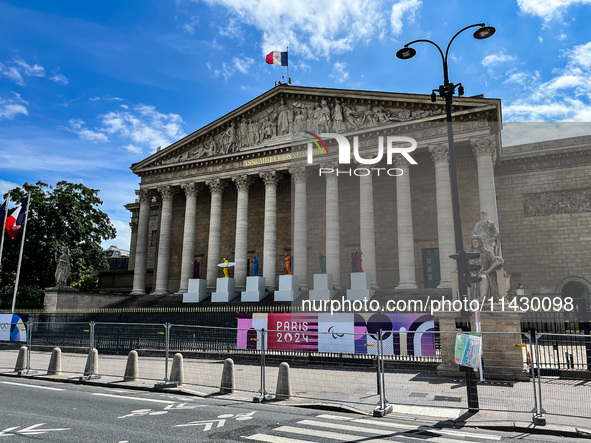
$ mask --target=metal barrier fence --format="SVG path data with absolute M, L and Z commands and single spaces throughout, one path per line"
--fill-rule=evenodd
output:
M 477 409 L 513 412 L 533 412 L 534 423 L 543 423 L 544 413 L 585 417 L 591 416 L 590 335 L 540 333 L 482 332 L 482 379 L 468 389 L 468 376 L 479 378 L 472 368 L 462 371 L 453 362 L 453 356 L 442 355 L 442 343 L 454 341 L 456 332 L 425 331 L 331 332 L 227 328 L 164 323 L 30 322 L 20 326 L 19 337 L 27 347 L 20 350 L 0 335 L 0 373 L 43 374 L 49 369 L 53 346 L 62 348 L 60 377 L 84 379 L 101 378 L 108 381 L 134 381 L 145 385 L 178 386 L 206 395 L 233 392 L 246 394 L 258 402 L 273 396 L 289 397 L 299 402 L 320 401 L 373 410 L 376 415 L 386 414 L 393 404 L 434 408 L 465 409 L 470 395 L 476 395 Z M 565 372 L 549 373 L 559 359 L 566 359 L 571 370 L 567 376 L 580 379 L 565 379 Z M 139 354 L 133 377 L 128 375 L 132 350 Z M 288 376 L 278 367 L 281 361 L 289 361 Z M 16 325 L 3 324 L 0 330 L 13 330 Z M 17 357 L 21 362 L 22 367 L 16 368 Z M 511 355 L 505 362 L 501 356 Z

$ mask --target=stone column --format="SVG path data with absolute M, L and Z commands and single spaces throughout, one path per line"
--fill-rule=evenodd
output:
M 195 245 L 195 229 L 197 202 L 197 196 L 199 189 L 199 185 L 195 183 L 181 184 L 181 187 L 184 191 L 186 196 L 185 217 L 184 224 L 182 253 L 181 272 L 180 287 L 177 293 L 186 293 L 188 290 L 188 280 L 193 278 L 193 261 Z
M 489 220 L 495 223 L 499 227 L 494 176 L 494 164 L 496 163 L 497 151 L 496 136 L 492 135 L 487 137 L 477 138 L 470 140 L 477 163 L 478 183 L 480 210 L 486 212 Z
M 326 180 L 326 222 L 325 226 L 326 232 L 326 266 L 327 274 L 331 274 L 333 277 L 334 288 L 340 289 L 340 236 L 339 207 L 338 177 L 335 171 L 338 169 L 338 163 L 334 162 L 332 163 L 322 164 L 321 167 L 326 168 L 330 168 L 334 171 L 329 174 L 325 174 Z
M 249 176 L 241 175 L 232 179 L 236 186 L 238 191 L 237 199 L 236 220 L 235 249 L 235 254 L 234 261 L 236 262 L 234 274 L 236 288 L 246 288 L 248 241 L 248 193 L 252 180 Z
M 372 174 L 359 177 L 360 185 L 360 249 L 362 253 L 362 267 L 364 271 L 370 274 L 371 278 L 371 285 L 373 289 L 378 289 L 377 280 L 376 252 L 375 243 L 374 209 L 373 192 L 373 185 Z M 365 168 L 368 166 L 359 164 L 358 167 Z
M 430 145 L 429 150 L 435 165 L 436 196 L 437 216 L 438 238 L 441 280 L 438 288 L 452 288 L 451 279 L 452 273 L 456 268 L 455 261 L 448 256 L 456 253 L 455 248 L 454 229 L 451 196 L 451 188 L 449 172 L 449 150 L 446 144 Z
M 140 203 L 138 221 L 138 230 L 136 248 L 135 253 L 134 272 L 132 295 L 145 295 L 146 268 L 147 260 L 147 252 L 148 238 L 150 207 L 150 202 L 151 198 L 148 190 L 142 189 L 135 192 L 139 195 Z
M 222 200 L 222 194 L 225 187 L 225 182 L 218 178 L 207 181 L 206 184 L 210 189 L 211 195 L 210 222 L 207 258 L 207 288 L 216 288 L 216 282 L 219 271 L 218 264 L 220 260 L 221 222 Z
M 130 249 L 128 264 L 128 270 L 133 270 L 135 266 L 135 258 L 137 245 L 138 225 L 138 221 L 133 221 L 129 223 L 131 232 Z
M 277 184 L 281 176 L 275 171 L 266 171 L 259 174 L 265 184 L 265 203 L 264 226 L 264 241 L 262 262 L 263 268 L 263 277 L 265 277 L 266 287 L 271 290 L 275 290 L 276 270 L 276 258 L 277 254 L 276 247 L 276 227 L 277 213 L 276 202 L 277 204 L 276 194 Z
M 162 199 L 159 243 L 155 287 L 153 295 L 168 295 L 168 279 L 169 273 L 170 251 L 171 224 L 172 220 L 172 209 L 174 190 L 173 186 L 164 186 L 157 189 Z
M 307 171 L 306 166 L 292 167 L 289 171 L 294 182 L 293 231 L 293 251 L 292 274 L 297 275 L 299 286 L 307 290 L 308 280 L 307 232 L 307 198 L 306 189 Z
M 403 174 L 396 177 L 397 230 L 398 240 L 399 275 L 400 281 L 396 289 L 414 289 L 418 287 L 416 279 L 414 240 L 411 199 L 410 174 L 410 166 L 406 159 L 395 157 L 395 166 L 403 171 Z

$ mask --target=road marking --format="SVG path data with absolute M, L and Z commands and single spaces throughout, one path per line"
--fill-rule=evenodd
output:
M 24 435 L 29 436 L 43 434 L 47 432 L 56 431 L 63 431 L 72 429 L 70 428 L 58 428 L 48 429 L 50 428 L 42 429 L 38 428 L 46 423 L 40 423 L 38 424 L 32 425 L 22 429 L 16 430 L 21 426 L 11 427 L 0 431 L 0 437 L 6 436 L 19 435 Z
M 139 397 L 124 396 L 111 394 L 98 393 L 94 393 L 90 395 L 108 397 L 121 399 L 132 400 L 146 401 L 160 403 L 173 404 L 177 403 L 174 401 L 162 400 L 154 399 Z
M 277 436 L 273 436 L 265 434 L 255 434 L 255 435 L 244 437 L 243 438 L 254 440 L 261 442 L 274 443 L 314 443 L 309 440 L 305 440 L 295 439 Z
M 478 434 L 467 432 L 436 428 L 428 426 L 418 426 L 413 427 L 406 425 L 401 425 L 394 423 L 384 422 L 382 421 L 378 422 L 368 419 L 352 419 L 352 422 L 392 428 L 409 428 L 421 431 L 427 431 L 437 433 L 444 435 L 457 436 L 476 438 L 494 440 L 501 440 L 501 436 L 497 436 L 488 434 Z
M 357 432 L 375 434 L 373 435 L 391 436 L 393 432 L 392 430 L 379 429 L 373 428 L 374 429 L 356 426 L 345 425 L 338 423 L 328 423 L 311 420 L 303 420 L 296 423 L 302 425 L 322 427 L 332 429 Z M 440 437 L 437 435 L 431 436 L 413 435 L 414 431 L 417 433 L 424 432 L 428 432 L 433 434 L 437 434 L 438 430 L 428 429 L 419 429 L 416 427 L 409 429 L 405 427 L 398 427 L 397 425 L 391 424 L 394 427 L 406 429 L 404 436 L 406 438 L 427 438 L 431 441 L 443 443 L 454 443 L 458 440 L 453 440 Z M 372 421 L 368 420 L 372 426 L 378 426 L 380 425 Z
M 208 431 L 212 429 L 213 425 L 217 422 L 217 426 L 215 427 L 219 428 L 224 426 L 226 421 L 225 419 L 215 420 L 216 419 L 209 421 L 196 421 L 185 424 L 177 425 L 173 426 L 176 427 L 198 426 L 204 426 L 203 432 L 204 431 Z
M 62 391 L 65 389 L 61 388 L 45 387 L 46 386 L 35 385 L 20 383 L 4 381 L 0 383 L 18 386 L 34 388 L 50 390 L 58 391 Z
M 316 437 L 320 437 L 325 438 L 332 439 L 343 442 L 350 441 L 361 441 L 365 438 L 364 436 L 342 433 L 333 432 L 310 429 L 291 427 L 293 426 L 283 426 L 274 429 L 274 431 L 281 432 L 291 433 Z M 373 439 L 372 437 L 371 442 L 374 443 L 384 443 L 386 442 L 391 443 L 391 440 L 379 439 Z

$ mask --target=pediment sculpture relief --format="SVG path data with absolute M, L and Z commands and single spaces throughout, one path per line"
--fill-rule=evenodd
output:
M 281 97 L 273 105 L 254 115 L 243 115 L 226 125 L 217 133 L 188 150 L 178 155 L 156 161 L 153 166 L 170 164 L 231 154 L 247 148 L 255 147 L 277 137 L 284 137 L 306 131 L 317 133 L 347 131 L 428 117 L 443 114 L 443 109 L 439 108 L 426 110 L 422 109 L 397 108 L 376 104 L 357 104 L 345 98 L 321 98 L 317 100 L 288 100 Z

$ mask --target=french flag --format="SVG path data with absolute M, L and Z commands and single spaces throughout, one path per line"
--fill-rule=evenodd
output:
M 14 239 L 18 233 L 25 222 L 26 213 L 28 203 L 28 199 L 23 201 L 22 205 L 13 211 L 11 215 L 7 217 L 6 222 L 6 229 L 10 237 Z
M 266 55 L 266 62 L 267 64 L 283 66 L 288 66 L 288 52 L 274 51 L 273 51 Z

